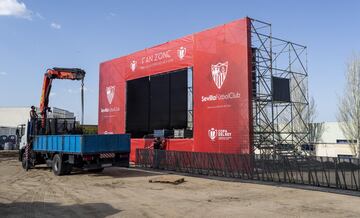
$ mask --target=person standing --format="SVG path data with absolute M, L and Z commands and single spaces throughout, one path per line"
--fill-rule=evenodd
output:
M 154 141 L 153 146 L 154 150 L 153 163 L 155 169 L 159 169 L 161 165 L 162 164 L 163 166 L 166 161 L 165 151 L 164 150 L 166 149 L 165 140 L 164 138 L 157 137 Z
M 157 150 L 160 149 L 162 149 L 162 141 L 160 137 L 157 137 L 154 141 L 153 148 Z

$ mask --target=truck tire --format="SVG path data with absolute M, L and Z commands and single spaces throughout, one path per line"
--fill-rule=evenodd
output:
M 64 174 L 64 164 L 63 164 L 61 156 L 59 154 L 55 154 L 52 161 L 52 168 L 53 172 L 56 176 L 60 176 Z
M 23 159 L 23 153 L 25 152 L 24 149 L 19 149 L 19 158 L 18 158 L 21 163 Z
M 24 170 L 28 170 L 28 165 L 27 164 L 29 163 L 26 163 L 25 151 L 24 153 L 23 151 L 21 159 L 22 163 L 22 166 Z
M 25 151 L 22 155 L 22 159 L 21 164 L 24 170 L 28 171 L 30 169 L 34 167 L 35 167 L 33 159 L 32 160 L 31 155 L 30 153 L 27 161 L 26 158 L 26 153 Z

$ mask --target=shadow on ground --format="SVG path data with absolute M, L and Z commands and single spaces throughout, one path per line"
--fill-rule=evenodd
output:
M 0 158 L 7 158 L 18 157 L 18 150 L 7 150 L 9 151 L 5 150 L 0 150 Z
M 95 177 L 104 176 L 109 176 L 115 178 L 121 178 L 138 177 L 142 177 L 155 176 L 164 174 L 166 173 L 158 172 L 151 172 L 138 169 L 134 168 L 126 168 L 112 167 L 114 168 L 110 168 L 104 169 L 105 170 L 101 173 L 91 173 L 84 171 L 77 172 L 80 174 L 85 173 L 83 174 L 88 174 Z
M 119 178 L 140 177 L 144 177 L 160 175 L 166 174 L 168 174 L 163 172 L 157 171 L 159 172 L 153 171 L 148 171 L 142 170 L 138 168 L 128 168 L 116 167 L 112 167 L 110 168 L 106 168 L 101 172 L 96 173 L 85 170 L 74 168 L 73 169 L 70 175 L 63 175 L 63 177 L 65 176 L 80 175 L 86 175 L 90 176 L 97 177 L 109 176 L 115 178 Z M 52 168 L 45 166 L 47 165 L 39 165 L 34 168 L 31 168 L 30 171 L 47 171 L 52 172 Z
M 92 217 L 101 218 L 113 215 L 121 212 L 121 210 L 115 209 L 111 205 L 103 203 L 73 204 L 75 205 L 63 205 L 58 203 L 38 202 L 15 202 L 7 204 L 0 203 L 0 217 L 6 218 L 15 217 L 50 217 Z
M 209 179 L 218 181 L 229 182 L 238 182 L 251 184 L 264 185 L 279 187 L 291 188 L 304 190 L 315 191 L 338 194 L 342 195 L 355 196 L 360 197 L 360 191 L 350 190 L 339 189 L 327 187 L 314 186 L 301 184 L 287 183 L 269 181 L 253 180 L 228 177 L 216 176 L 208 175 L 194 174 L 175 171 L 170 171 L 158 169 L 148 168 L 144 168 L 138 167 L 140 168 L 134 168 L 135 170 L 142 171 L 149 173 L 157 173 L 157 175 L 162 174 L 171 174 L 191 177 L 198 178 Z

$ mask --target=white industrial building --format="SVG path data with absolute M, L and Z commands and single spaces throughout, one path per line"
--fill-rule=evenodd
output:
M 0 149 L 6 149 L 6 145 L 10 143 L 13 144 L 18 144 L 19 140 L 19 136 L 17 134 L 17 130 L 20 131 L 20 125 L 25 125 L 28 121 L 30 117 L 30 106 L 28 107 L 0 107 Z M 74 113 L 61 109 L 53 107 L 48 115 L 48 118 L 74 118 Z M 36 107 L 37 112 L 40 110 Z
M 354 156 L 355 154 L 343 133 L 340 127 L 340 122 L 324 122 L 316 124 L 322 126 L 322 131 L 318 132 L 319 136 L 316 136 L 317 142 L 305 149 L 303 154 L 310 155 L 329 157 L 340 157 L 338 156 L 347 157 Z M 260 154 L 260 150 L 256 149 L 254 154 Z
M 331 157 L 344 156 L 353 156 L 354 154 L 349 144 L 340 127 L 340 123 L 338 122 L 325 122 L 321 125 L 323 125 L 323 131 L 320 138 L 319 142 L 315 145 L 316 156 L 327 156 Z
M 24 124 L 29 120 L 30 112 L 30 106 L 28 107 L 0 107 L 0 127 L 11 127 L 15 128 L 19 125 Z M 51 111 L 53 111 L 48 114 L 48 118 L 72 118 L 74 117 L 74 113 L 61 109 L 53 107 L 52 106 Z M 36 108 L 36 111 L 39 112 L 39 108 Z
M 25 125 L 29 119 L 29 117 L 30 107 L 0 107 L 0 150 L 4 149 L 8 146 L 9 140 L 10 138 L 14 139 L 15 138 L 16 139 L 11 142 L 12 145 L 16 144 L 18 145 L 20 139 L 17 133 L 17 131 L 21 131 L 20 125 Z

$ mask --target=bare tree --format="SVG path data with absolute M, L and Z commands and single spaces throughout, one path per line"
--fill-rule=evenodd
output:
M 360 157 L 360 101 L 360 58 L 358 54 L 354 54 L 347 64 L 346 78 L 346 82 L 343 96 L 340 98 L 338 108 L 338 120 L 340 123 L 340 127 L 350 146 L 354 155 Z

